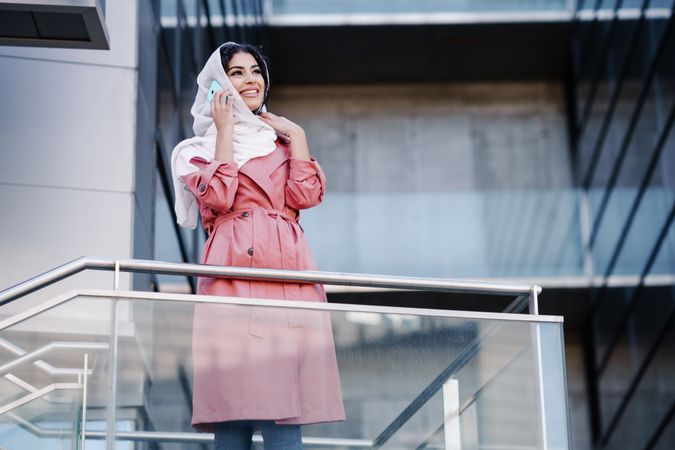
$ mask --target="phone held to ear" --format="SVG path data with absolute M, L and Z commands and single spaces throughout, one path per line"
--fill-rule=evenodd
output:
M 209 89 L 209 91 L 207 95 L 207 99 L 210 103 L 211 102 L 215 94 L 219 91 L 223 89 L 221 85 L 215 80 L 213 80 Z

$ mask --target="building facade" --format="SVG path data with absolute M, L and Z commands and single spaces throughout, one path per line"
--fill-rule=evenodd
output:
M 177 228 L 173 214 L 169 159 L 174 144 L 192 135 L 190 109 L 194 97 L 196 75 L 217 44 L 230 40 L 260 44 L 270 60 L 271 82 L 269 109 L 301 124 L 307 132 L 311 150 L 326 172 L 329 188 L 322 206 L 303 212 L 301 220 L 321 270 L 347 272 L 536 283 L 543 287 L 542 312 L 564 315 L 573 445 L 576 449 L 669 449 L 675 441 L 675 233 L 673 225 L 675 214 L 675 36 L 672 0 L 587 0 L 362 2 L 250 1 L 136 1 L 105 2 L 110 51 L 0 47 L 0 66 L 7 81 L 1 86 L 3 163 L 0 172 L 3 223 L 3 286 L 8 286 L 83 254 L 197 263 L 205 233 Z M 478 300 L 472 296 L 333 288 L 328 294 L 331 302 L 430 308 L 500 310 L 506 305 L 498 297 Z M 122 280 L 123 287 L 166 292 L 194 292 L 193 278 L 135 275 Z M 87 274 L 63 283 L 98 287 L 109 283 L 109 278 Z M 66 288 L 34 294 L 3 313 L 7 315 Z

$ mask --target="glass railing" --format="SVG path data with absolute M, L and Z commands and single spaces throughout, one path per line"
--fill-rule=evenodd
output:
M 77 298 L 66 301 L 58 306 L 8 326 L 6 321 L 0 321 L 0 448 L 41 450 L 62 449 L 81 449 L 86 431 L 102 430 L 106 422 L 106 401 L 108 393 L 108 372 L 111 317 L 111 301 L 102 299 L 94 305 L 83 299 Z M 16 322 L 15 316 L 9 322 Z M 90 407 L 83 408 L 83 402 Z
M 116 291 L 82 291 L 41 306 L 29 314 L 0 322 L 0 409 L 0 441 L 6 448 L 79 448 L 82 435 L 87 449 L 146 448 L 147 442 L 180 444 L 180 448 L 195 448 L 214 439 L 210 433 L 198 433 L 191 427 L 193 376 L 205 372 L 240 381 L 248 375 L 275 372 L 280 367 L 292 371 L 336 355 L 341 393 L 334 389 L 328 403 L 344 403 L 346 421 L 303 426 L 304 448 L 370 448 L 409 449 L 416 448 L 477 449 L 481 448 L 570 449 L 561 317 L 368 306 Z M 251 405 L 261 401 L 254 385 L 242 382 L 242 398 Z M 292 397 L 293 383 L 279 385 L 269 394 Z M 40 396 L 45 385 L 64 387 Z M 308 388 L 313 382 L 300 375 L 300 382 Z

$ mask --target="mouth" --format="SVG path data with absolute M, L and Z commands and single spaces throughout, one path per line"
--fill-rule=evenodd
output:
M 240 93 L 241 96 L 247 98 L 254 98 L 258 97 L 260 91 L 256 88 L 247 88 L 249 89 L 242 90 Z

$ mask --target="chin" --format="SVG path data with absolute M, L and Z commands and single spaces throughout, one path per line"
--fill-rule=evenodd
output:
M 261 105 L 260 103 L 256 104 L 247 104 L 247 107 L 253 112 L 257 110 Z

